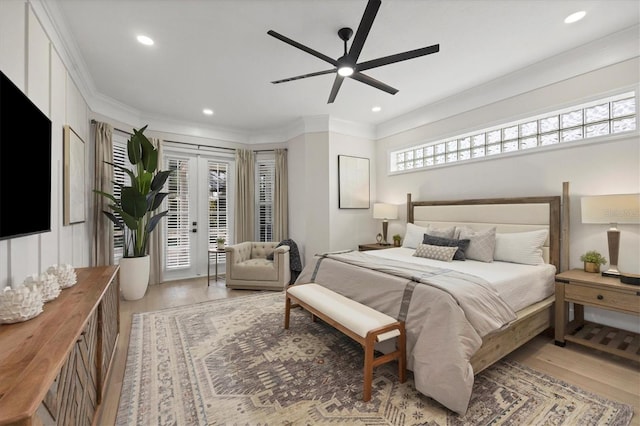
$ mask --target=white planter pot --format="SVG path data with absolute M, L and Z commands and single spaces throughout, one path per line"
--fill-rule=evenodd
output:
M 119 274 L 120 287 L 125 300 L 137 300 L 141 298 L 145 295 L 148 286 L 150 273 L 150 257 L 148 255 L 143 257 L 127 258 L 122 258 L 119 263 L 120 267 Z

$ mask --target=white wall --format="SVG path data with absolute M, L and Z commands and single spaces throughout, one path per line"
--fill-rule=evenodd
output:
M 372 218 L 372 206 L 376 199 L 376 159 L 375 142 L 371 140 L 332 132 L 329 137 L 330 150 L 329 155 L 329 193 L 330 227 L 326 232 L 331 236 L 328 249 L 332 251 L 350 249 L 357 249 L 359 243 L 376 242 L 375 237 L 381 230 L 381 222 Z M 344 155 L 365 158 L 369 159 L 370 173 L 370 206 L 365 209 L 339 209 L 338 168 L 338 155 Z
M 406 193 L 412 193 L 413 200 L 437 200 L 494 197 L 562 195 L 562 182 L 569 182 L 571 214 L 570 221 L 570 269 L 583 267 L 578 257 L 587 250 L 595 249 L 608 256 L 606 233 L 607 225 L 582 225 L 580 218 L 580 196 L 640 192 L 640 138 L 637 132 L 631 136 L 609 138 L 605 141 L 590 143 L 580 142 L 519 155 L 501 157 L 475 162 L 468 162 L 400 175 L 389 175 L 387 171 L 388 151 L 435 140 L 538 113 L 545 109 L 551 110 L 587 99 L 606 95 L 617 89 L 638 89 L 640 62 L 637 58 L 632 60 L 601 69 L 468 112 L 460 114 L 396 135 L 377 141 L 377 190 L 379 198 L 403 204 L 401 214 L 406 220 Z M 621 225 L 620 270 L 640 274 L 640 225 Z M 640 329 L 637 318 L 586 308 L 587 317 L 621 327 L 634 330 Z M 390 233 L 405 234 L 403 221 L 390 222 Z
M 42 272 L 52 264 L 69 263 L 76 267 L 89 266 L 89 236 L 86 223 L 68 226 L 62 226 L 63 186 L 62 178 L 63 152 L 63 124 L 71 124 L 84 140 L 88 141 L 87 105 L 68 75 L 46 32 L 29 4 L 23 0 L 2 0 L 0 4 L 0 69 L 52 120 L 52 139 L 51 232 L 8 240 L 0 241 L 0 288 L 15 282 L 21 282 L 28 275 Z M 27 191 L 25 196 L 37 198 L 38 188 L 33 188 L 31 192 Z

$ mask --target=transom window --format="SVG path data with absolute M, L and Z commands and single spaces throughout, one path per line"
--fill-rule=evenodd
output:
M 404 172 L 473 159 L 478 159 L 546 146 L 580 141 L 591 138 L 635 131 L 637 127 L 636 97 L 634 91 L 603 99 L 496 127 L 476 131 L 471 133 L 396 151 L 390 152 L 390 172 Z

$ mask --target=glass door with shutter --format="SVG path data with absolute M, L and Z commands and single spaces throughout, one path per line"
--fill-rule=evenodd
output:
M 164 280 L 168 281 L 207 275 L 208 248 L 215 248 L 217 238 L 225 238 L 228 244 L 233 243 L 230 180 L 233 175 L 233 159 L 229 157 L 169 150 L 164 155 L 166 167 L 174 172 L 169 179 L 168 213 L 164 222 L 165 260 Z M 219 254 L 217 258 L 220 272 L 224 271 L 225 256 Z M 211 260 L 213 269 L 216 257 L 212 255 Z

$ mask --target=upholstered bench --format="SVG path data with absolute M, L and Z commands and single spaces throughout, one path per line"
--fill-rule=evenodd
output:
M 325 287 L 312 283 L 290 285 L 286 292 L 285 317 L 285 329 L 289 328 L 291 305 L 298 305 L 311 313 L 313 322 L 318 317 L 362 345 L 364 349 L 364 372 L 363 401 L 369 401 L 371 397 L 373 373 L 373 368 L 377 366 L 394 360 L 398 360 L 399 380 L 402 384 L 406 379 L 406 347 L 405 324 L 387 315 L 339 294 Z M 398 337 L 395 351 L 375 357 L 374 352 L 375 343 Z

